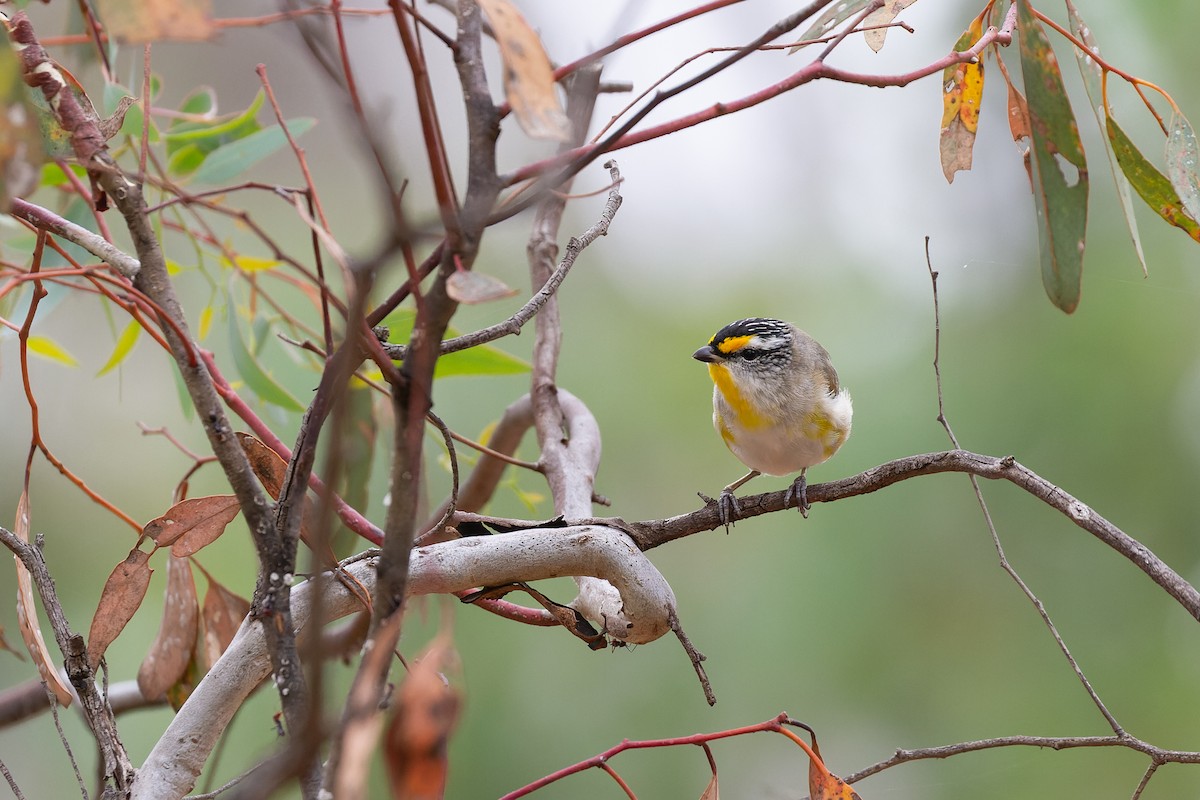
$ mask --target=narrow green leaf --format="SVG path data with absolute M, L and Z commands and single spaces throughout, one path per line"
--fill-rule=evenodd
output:
M 197 144 L 189 143 L 174 151 L 169 157 L 167 166 L 168 174 L 176 178 L 183 178 L 195 172 L 205 160 L 206 154 Z
M 285 146 L 287 141 L 283 130 L 278 124 L 255 132 L 236 141 L 225 144 L 210 153 L 193 175 L 193 180 L 200 183 L 218 184 L 231 180 L 259 161 Z M 317 121 L 312 118 L 299 118 L 287 121 L 288 130 L 294 138 L 308 131 Z
M 486 344 L 439 357 L 434 374 L 435 379 L 444 377 L 518 374 L 530 371 L 531 366 L 528 362 L 491 345 Z M 411 310 L 403 309 L 392 312 L 380 323 L 389 328 L 390 341 L 402 343 L 411 339 L 414 317 Z M 452 338 L 459 334 L 452 328 L 447 328 L 446 338 Z
M 1064 312 L 1071 313 L 1076 309 L 1080 296 L 1088 201 L 1088 175 L 1085 155 L 1057 62 L 1043 28 L 1031 11 L 1027 0 L 1018 0 L 1018 21 L 1022 70 L 1030 117 L 1032 146 L 1031 175 L 1039 228 L 1039 248 L 1043 283 L 1050 300 Z
M 1171 115 L 1166 148 L 1167 175 L 1178 194 L 1184 207 L 1193 219 L 1200 219 L 1200 175 L 1197 171 L 1200 154 L 1195 131 L 1181 111 L 1175 109 Z
M 63 347 L 49 337 L 41 335 L 30 335 L 27 340 L 27 347 L 30 352 L 50 360 L 57 362 L 66 366 L 75 367 L 79 366 L 79 362 Z
M 1115 181 L 1123 215 L 1135 248 L 1136 255 L 1144 275 L 1148 273 L 1145 257 L 1135 216 L 1130 184 L 1122 173 L 1110 140 L 1106 137 L 1104 141 L 1106 155 Z M 1089 52 L 1075 48 L 1075 54 L 1089 100 L 1098 123 L 1102 127 L 1106 127 L 1107 117 L 1103 96 L 1102 77 L 1102 68 Z M 1083 21 L 1072 3 L 1067 0 L 1068 17 L 1070 28 L 1093 53 L 1099 53 L 1099 49 L 1095 42 L 1090 29 Z
M 106 374 L 122 362 L 132 350 L 142 331 L 142 326 L 135 320 L 131 320 L 119 336 L 113 351 L 105 365 L 96 373 L 96 377 Z
M 237 321 L 237 314 L 231 309 L 228 315 L 230 328 L 230 339 L 233 358 L 241 378 L 252 391 L 265 401 L 291 411 L 304 412 L 304 406 L 265 371 L 251 354 L 240 325 Z
M 1147 205 L 1168 223 L 1179 228 L 1196 241 L 1200 243 L 1200 224 L 1188 214 L 1169 179 L 1155 168 L 1135 146 L 1113 118 L 1108 117 L 1106 124 L 1107 133 L 1122 172 Z
M 256 117 L 265 100 L 265 93 L 261 90 L 246 110 L 236 115 L 211 122 L 184 122 L 171 128 L 163 137 L 167 144 L 169 155 L 189 143 L 194 144 L 206 153 L 214 150 L 226 143 L 240 139 L 261 129 Z

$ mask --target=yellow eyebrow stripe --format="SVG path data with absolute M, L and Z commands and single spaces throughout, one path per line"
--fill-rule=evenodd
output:
M 743 336 L 729 337 L 716 344 L 717 350 L 723 354 L 728 354 L 738 351 L 748 344 L 750 340 L 755 337 L 749 335 Z

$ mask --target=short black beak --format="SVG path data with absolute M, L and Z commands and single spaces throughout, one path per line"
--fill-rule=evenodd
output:
M 710 344 L 702 347 L 695 351 L 692 357 L 699 361 L 713 363 L 720 361 L 722 357 L 718 351 Z

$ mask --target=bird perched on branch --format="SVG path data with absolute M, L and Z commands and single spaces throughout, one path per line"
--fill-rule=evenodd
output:
M 807 517 L 806 468 L 825 462 L 845 443 L 851 431 L 852 403 L 848 391 L 842 387 L 827 351 L 813 338 L 790 323 L 770 318 L 747 318 L 725 325 L 692 357 L 707 364 L 714 386 L 712 423 L 732 453 L 751 471 L 723 489 L 718 503 L 722 522 L 726 527 L 741 514 L 734 491 L 761 473 L 779 476 L 800 472 L 785 496 L 785 507 L 795 500 L 801 513 Z

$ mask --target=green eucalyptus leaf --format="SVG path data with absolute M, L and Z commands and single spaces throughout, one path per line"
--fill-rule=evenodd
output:
M 237 177 L 253 165 L 287 145 L 286 135 L 278 124 L 257 131 L 245 137 L 221 146 L 209 153 L 202 164 L 191 178 L 198 183 L 221 184 Z M 294 138 L 310 130 L 316 121 L 311 118 L 298 118 L 287 122 L 288 130 Z

